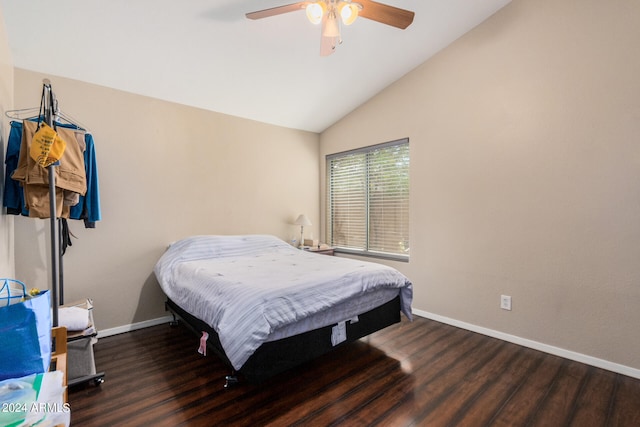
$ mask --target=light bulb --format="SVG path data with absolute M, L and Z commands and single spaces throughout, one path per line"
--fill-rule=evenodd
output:
M 319 24 L 322 20 L 326 7 L 323 1 L 315 2 L 307 5 L 306 10 L 307 17 L 311 23 L 315 24 Z
M 339 9 L 342 21 L 345 25 L 350 25 L 358 18 L 359 8 L 355 4 L 351 3 L 342 2 L 339 7 Z

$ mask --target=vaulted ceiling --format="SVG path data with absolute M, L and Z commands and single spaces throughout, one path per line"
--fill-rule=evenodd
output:
M 405 31 L 360 17 L 353 25 L 342 28 L 342 43 L 331 56 L 320 57 L 320 28 L 311 24 L 302 10 L 258 20 L 248 20 L 244 13 L 292 3 L 291 0 L 68 0 L 0 0 L 14 65 L 18 67 L 84 81 L 134 93 L 291 128 L 320 132 L 505 6 L 511 0 L 388 0 L 380 2 L 415 12 L 415 20 Z

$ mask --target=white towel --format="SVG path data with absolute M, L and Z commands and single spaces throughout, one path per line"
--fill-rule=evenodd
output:
M 59 309 L 58 316 L 59 325 L 64 326 L 70 331 L 80 331 L 84 330 L 90 326 L 89 319 L 89 313 L 88 309 L 77 307 L 63 307 Z

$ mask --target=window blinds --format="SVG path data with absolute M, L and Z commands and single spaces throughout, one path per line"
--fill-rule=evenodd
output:
M 337 248 L 369 254 L 392 255 L 408 257 L 409 251 L 409 143 L 407 138 L 399 141 L 378 145 L 344 153 L 327 156 L 328 178 L 328 193 L 327 213 L 330 244 Z

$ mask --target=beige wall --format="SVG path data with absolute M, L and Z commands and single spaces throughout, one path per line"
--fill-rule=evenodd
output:
M 13 64 L 8 44 L 2 11 L 0 8 L 0 118 L 0 200 L 2 199 L 5 173 L 4 164 L 10 125 L 8 120 L 5 116 L 5 111 L 13 108 Z M 15 277 L 14 262 L 13 219 L 5 214 L 5 208 L 0 208 L 0 277 Z
M 411 278 L 415 286 L 415 308 L 420 310 L 640 370 L 640 111 L 640 4 L 635 0 L 514 0 L 507 7 L 321 134 L 321 155 L 409 136 L 411 148 L 411 261 L 393 264 Z M 500 293 L 513 296 L 513 311 L 499 309 Z M 324 184 L 324 162 L 320 167 Z
M 94 298 L 96 322 L 99 329 L 112 328 L 164 316 L 164 298 L 152 272 L 155 263 L 169 242 L 194 234 L 225 234 L 268 233 L 287 239 L 300 231 L 292 223 L 299 213 L 306 213 L 314 224 L 308 232 L 313 232 L 319 222 L 318 169 L 319 135 L 273 126 L 135 95 L 77 81 L 15 69 L 15 105 L 21 108 L 39 105 L 43 77 L 49 78 L 62 110 L 92 130 L 96 142 L 103 218 L 94 229 L 85 229 L 81 221 L 70 221 L 72 232 L 77 237 L 63 259 L 64 265 L 66 301 L 87 297 Z M 50 280 L 48 231 L 50 221 L 17 217 L 16 222 L 16 268 L 19 277 L 34 285 L 45 287 Z

